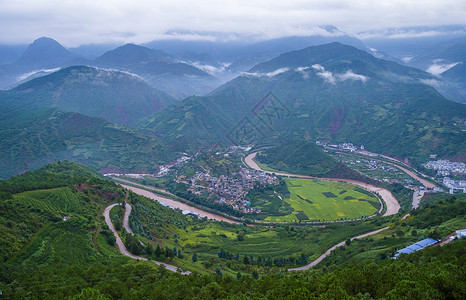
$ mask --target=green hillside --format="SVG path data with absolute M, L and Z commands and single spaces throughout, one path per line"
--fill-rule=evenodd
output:
M 91 116 L 101 117 L 115 123 L 129 125 L 134 123 L 141 118 L 156 112 L 174 103 L 174 99 L 165 93 L 151 87 L 141 78 L 136 75 L 115 71 L 82 66 L 74 66 L 60 70 L 49 75 L 30 80 L 7 92 L 2 96 L 21 101 L 26 98 L 34 99 L 34 105 L 41 108 L 55 107 L 65 111 L 76 112 Z
M 139 123 L 141 127 L 161 138 L 176 149 L 193 149 L 215 145 L 271 143 L 280 143 L 283 139 L 302 138 L 335 142 L 350 142 L 363 145 L 371 151 L 401 158 L 423 160 L 433 153 L 443 156 L 458 157 L 465 154 L 466 133 L 454 126 L 454 121 L 466 118 L 466 106 L 446 100 L 432 87 L 420 83 L 424 80 L 432 79 L 431 75 L 416 69 L 377 59 L 365 52 L 349 46 L 335 43 L 308 48 L 282 55 L 275 59 L 257 66 L 247 73 L 225 84 L 205 97 L 191 97 Z M 249 128 L 247 137 L 241 136 L 237 129 Z
M 430 248 L 395 260 L 385 259 L 396 249 L 418 240 L 420 235 L 445 236 L 457 228 L 464 226 L 464 199 L 446 198 L 418 211 L 403 221 L 397 216 L 351 224 L 333 224 L 324 228 L 295 226 L 286 224 L 272 227 L 228 224 L 188 217 L 148 199 L 129 193 L 87 168 L 71 162 L 60 162 L 0 182 L 0 208 L 3 212 L 0 216 L 0 286 L 4 297 L 12 299 L 37 298 L 67 298 L 106 299 L 131 297 L 176 299 L 181 298 L 206 299 L 244 297 L 259 297 L 267 299 L 309 297 L 358 299 L 364 297 L 399 299 L 407 295 L 415 299 L 432 297 L 460 299 L 466 294 L 462 284 L 464 269 L 464 241 L 455 241 L 445 246 Z M 131 260 L 120 255 L 114 245 L 115 241 L 101 217 L 103 209 L 109 204 L 124 201 L 126 196 L 134 208 L 129 221 L 136 237 L 119 232 L 131 252 L 153 258 L 166 260 L 197 272 L 188 276 L 170 272 L 150 262 Z M 373 238 L 348 242 L 315 269 L 296 273 L 285 271 L 286 266 L 306 263 L 336 243 L 349 237 L 388 225 L 392 228 Z M 111 214 L 115 225 L 119 222 L 122 211 L 115 207 Z
M 263 150 L 256 156 L 256 160 L 260 163 L 265 164 L 267 167 L 275 170 L 288 172 L 294 174 L 298 174 L 318 177 L 335 178 L 341 178 L 352 179 L 370 183 L 374 183 L 372 180 L 347 167 L 327 154 L 314 143 L 306 140 L 292 140 L 276 146 Z
M 160 164 L 175 159 L 174 153 L 168 150 L 161 142 L 154 138 L 140 134 L 125 127 L 113 124 L 100 118 L 90 117 L 77 113 L 67 113 L 53 109 L 45 110 L 30 109 L 27 103 L 22 102 L 23 106 L 0 105 L 2 109 L 0 113 L 0 151 L 2 158 L 0 165 L 0 178 L 6 178 L 20 172 L 37 168 L 47 163 L 66 159 L 83 163 L 98 170 L 108 168 L 132 171 L 144 170 L 150 172 L 154 172 Z

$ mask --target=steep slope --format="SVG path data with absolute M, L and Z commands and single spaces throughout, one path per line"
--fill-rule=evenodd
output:
M 46 76 L 34 79 L 19 86 L 7 92 L 10 97 L 27 97 L 34 98 L 37 106 L 44 107 L 55 107 L 65 111 L 77 112 L 91 116 L 102 117 L 112 122 L 128 125 L 133 123 L 142 117 L 147 116 L 170 105 L 175 102 L 173 98 L 163 92 L 154 89 L 149 86 L 139 77 L 132 74 L 81 66 L 66 68 Z
M 34 169 L 48 163 L 66 159 L 83 163 L 96 169 L 111 168 L 132 171 L 142 170 L 152 172 L 156 170 L 158 165 L 174 159 L 174 153 L 170 151 L 159 141 L 154 138 L 143 135 L 124 127 L 113 124 L 101 118 L 91 117 L 76 113 L 67 113 L 54 109 L 41 109 L 37 107 L 33 99 L 8 99 L 0 99 L 0 155 L 2 159 L 0 163 L 0 178 L 5 178 L 26 170 Z
M 84 166 L 70 162 L 59 162 L 0 182 L 0 205 L 3 212 L 0 218 L 1 241 L 0 246 L 0 260 L 3 264 L 11 266 L 25 266 L 32 268 L 52 266 L 57 267 L 91 262 L 101 255 L 96 243 L 91 242 L 100 234 L 111 237 L 111 233 L 105 231 L 99 232 L 103 222 L 100 218 L 100 206 L 112 203 L 116 201 L 124 201 L 124 193 L 121 188 Z
M 343 142 L 351 142 L 365 145 L 369 150 L 400 157 L 424 157 L 429 154 L 452 155 L 464 154 L 466 134 L 454 127 L 453 121 L 466 118 L 466 106 L 446 100 L 431 87 L 420 83 L 433 78 L 430 74 L 391 62 L 378 59 L 361 50 L 337 43 L 332 43 L 283 54 L 269 62 L 257 65 L 246 74 L 227 83 L 205 97 L 188 99 L 141 123 L 142 127 L 175 146 L 193 148 L 218 144 L 254 144 L 280 140 L 280 136 Z

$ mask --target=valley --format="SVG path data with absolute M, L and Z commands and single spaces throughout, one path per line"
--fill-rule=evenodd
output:
M 137 44 L 131 42 L 65 47 L 53 39 L 42 37 L 25 46 L 0 48 L 0 159 L 0 299 L 221 299 L 464 299 L 464 231 L 466 227 L 466 185 L 465 181 L 466 133 L 466 109 L 461 79 L 464 65 L 463 39 L 456 36 L 436 50 L 420 37 L 419 48 L 394 38 L 388 38 L 401 45 L 396 50 L 369 35 L 360 39 L 333 26 L 318 26 L 318 33 L 272 38 L 246 37 L 234 34 L 220 37 L 214 32 L 169 32 L 163 39 Z M 431 246 L 401 255 L 406 247 L 429 239 Z

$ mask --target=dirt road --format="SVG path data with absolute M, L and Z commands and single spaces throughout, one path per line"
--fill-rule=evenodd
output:
M 110 216 L 110 212 L 112 208 L 120 203 L 116 203 L 106 207 L 103 213 L 106 223 L 109 228 L 113 233 L 116 239 L 116 244 L 121 254 L 134 259 L 147 261 L 148 259 L 144 257 L 137 256 L 132 254 L 127 250 L 125 246 L 114 227 L 111 221 Z M 177 272 L 178 268 L 175 266 L 156 261 L 151 260 L 158 265 L 164 265 L 166 269 L 171 270 L 169 271 Z M 125 204 L 125 216 L 129 206 L 131 208 L 130 204 Z M 187 275 L 192 272 L 186 271 L 181 273 Z M 126 226 L 129 228 L 127 221 L 125 228 L 126 230 Z M 128 215 L 129 217 L 129 212 Z
M 346 241 L 342 241 L 329 249 L 323 254 L 318 258 L 309 264 L 301 267 L 288 269 L 288 271 L 294 271 L 307 270 L 317 265 L 318 264 L 331 253 L 335 249 L 344 245 Z M 379 233 L 391 227 L 385 227 L 380 229 L 364 234 L 351 238 L 351 241 L 362 238 Z
M 268 171 L 261 169 L 259 165 L 254 161 L 254 159 L 258 152 L 254 152 L 245 157 L 244 161 L 246 165 L 253 169 L 263 171 L 270 174 L 274 173 L 274 174 L 287 177 L 292 177 L 314 179 L 321 180 L 338 182 L 342 182 L 354 185 L 362 188 L 372 192 L 378 193 L 383 200 L 386 206 L 386 211 L 383 216 L 388 216 L 396 214 L 401 208 L 397 200 L 393 194 L 389 191 L 385 189 L 371 185 L 366 183 L 353 180 L 346 179 L 328 178 L 319 178 L 310 176 L 294 174 L 278 172 L 274 172 Z

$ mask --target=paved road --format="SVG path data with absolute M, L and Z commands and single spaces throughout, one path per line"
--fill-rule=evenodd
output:
M 331 253 L 335 249 L 344 245 L 346 241 L 342 241 L 329 249 L 323 254 L 318 258 L 309 264 L 301 267 L 288 269 L 288 271 L 294 271 L 307 270 L 317 265 L 318 264 Z M 378 230 L 377 230 L 364 234 L 351 238 L 351 242 L 355 239 L 359 239 L 372 235 L 379 233 L 391 227 L 385 227 Z
M 110 212 L 112 208 L 120 203 L 116 203 L 106 207 L 103 214 L 104 215 L 106 224 L 113 233 L 116 239 L 116 243 L 119 250 L 121 254 L 134 259 L 147 261 L 148 259 L 144 257 L 137 256 L 130 253 L 126 248 L 124 244 L 115 229 L 111 221 L 110 216 Z M 177 272 L 178 267 L 160 262 L 151 260 L 158 265 L 164 265 L 166 269 L 171 270 L 169 271 Z M 126 208 L 131 207 L 128 203 L 125 205 L 125 216 L 127 211 Z M 186 271 L 181 273 L 187 275 L 192 272 Z M 126 222 L 125 230 L 127 225 L 129 227 Z
M 371 185 L 366 183 L 353 180 L 346 179 L 328 178 L 319 178 L 310 176 L 294 174 L 278 172 L 274 172 L 268 171 L 261 169 L 259 165 L 254 161 L 254 159 L 258 152 L 254 152 L 245 157 L 244 161 L 246 165 L 256 170 L 263 171 L 270 174 L 274 173 L 281 176 L 313 179 L 330 181 L 339 182 L 343 182 L 357 186 L 372 192 L 378 193 L 385 203 L 386 205 L 386 211 L 383 216 L 388 216 L 396 214 L 401 208 L 395 196 L 389 191 L 385 189 Z

